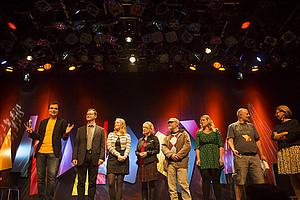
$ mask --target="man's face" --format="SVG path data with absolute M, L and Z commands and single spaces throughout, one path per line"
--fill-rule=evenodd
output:
M 86 115 L 86 120 L 89 121 L 95 120 L 97 117 L 94 112 L 95 111 L 89 110 Z
M 169 123 L 168 121 L 169 128 L 168 126 L 169 130 L 173 131 L 175 128 L 176 130 L 176 128 L 178 125 L 178 123 L 174 121 L 170 121 Z
M 48 112 L 49 110 L 49 115 L 54 118 L 57 117 L 58 113 L 58 105 L 56 104 L 51 104 L 49 107 Z
M 248 111 L 249 110 L 244 109 L 246 110 L 242 110 L 240 113 L 240 117 L 243 121 L 248 122 L 250 121 L 250 115 Z

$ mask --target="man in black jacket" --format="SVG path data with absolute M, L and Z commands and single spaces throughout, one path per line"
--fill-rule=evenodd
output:
M 85 185 L 87 169 L 88 169 L 89 182 L 88 195 L 88 200 L 93 200 L 95 195 L 96 189 L 96 182 L 98 171 L 98 166 L 104 162 L 105 156 L 105 140 L 104 129 L 96 124 L 97 113 L 94 108 L 89 108 L 86 115 L 87 125 L 78 128 L 75 141 L 72 158 L 72 163 L 77 166 L 78 178 L 78 184 L 77 188 L 78 192 L 78 199 L 83 200 L 85 191 Z
M 31 139 L 39 140 L 39 142 L 34 155 L 36 159 L 37 176 L 38 196 L 40 200 L 53 199 L 54 195 L 55 179 L 58 171 L 60 156 L 61 158 L 61 138 L 67 140 L 68 136 L 74 125 L 70 126 L 65 120 L 58 117 L 59 108 L 59 104 L 56 102 L 51 102 L 48 106 L 49 113 L 50 117 L 46 119 L 42 120 L 39 126 L 38 132 L 34 132 L 30 122 L 28 122 L 24 125 Z M 47 175 L 47 184 L 46 186 L 45 181 L 46 173 Z M 47 167 L 47 173 L 46 172 Z

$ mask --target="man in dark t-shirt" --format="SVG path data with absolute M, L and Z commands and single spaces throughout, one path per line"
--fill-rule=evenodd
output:
M 244 108 L 240 108 L 237 112 L 238 121 L 233 123 L 228 126 L 227 137 L 229 146 L 234 154 L 234 166 L 236 186 L 235 185 L 236 200 L 240 200 L 242 196 L 243 192 L 243 186 L 245 185 L 248 172 L 250 173 L 253 183 L 258 184 L 264 184 L 263 172 L 261 168 L 260 160 L 257 149 L 260 151 L 261 159 L 267 161 L 267 158 L 264 156 L 260 139 L 260 137 L 254 125 L 249 123 L 250 119 L 250 115 L 248 110 Z

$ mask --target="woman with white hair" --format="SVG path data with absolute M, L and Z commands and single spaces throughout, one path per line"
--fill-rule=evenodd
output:
M 158 161 L 157 156 L 160 150 L 160 146 L 159 141 L 157 137 L 153 135 L 155 132 L 153 124 L 149 120 L 143 124 L 143 132 L 144 136 L 139 139 L 136 150 L 135 152 L 138 160 L 137 161 L 138 168 L 136 178 L 136 182 L 142 182 L 142 200 L 148 200 L 148 187 L 150 191 L 150 200 L 156 199 L 155 194 L 156 196 L 156 190 L 155 183 L 158 179 L 158 174 L 157 165 Z

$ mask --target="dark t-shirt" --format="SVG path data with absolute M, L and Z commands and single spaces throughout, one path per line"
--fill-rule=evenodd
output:
M 278 143 L 278 150 L 282 149 L 280 148 L 285 148 L 293 146 L 300 145 L 300 126 L 297 120 L 293 119 L 290 120 L 277 125 L 276 125 L 271 136 L 273 140 L 274 134 L 274 132 L 277 132 L 278 134 L 282 132 L 288 132 L 287 136 L 286 134 L 287 140 L 279 140 Z
M 228 126 L 227 135 L 227 139 L 232 138 L 234 146 L 237 151 L 242 154 L 253 154 L 257 153 L 257 148 L 256 141 L 258 141 L 260 137 L 254 125 L 250 123 L 242 123 L 234 122 Z

